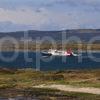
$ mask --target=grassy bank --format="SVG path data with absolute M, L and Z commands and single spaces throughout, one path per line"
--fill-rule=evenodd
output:
M 69 92 L 65 92 L 54 89 L 45 89 L 39 88 L 41 89 L 35 88 L 32 87 L 35 86 L 43 84 L 59 84 L 70 85 L 80 87 L 93 87 L 100 88 L 100 70 L 75 70 L 59 71 L 47 72 L 43 72 L 35 71 L 31 69 L 21 70 L 16 70 L 4 69 L 0 69 L 0 96 L 9 97 L 14 97 L 18 95 L 27 96 L 31 96 L 35 95 L 36 97 L 43 98 L 50 98 L 48 99 L 42 99 L 45 100 L 58 100 L 57 97 L 61 97 L 61 99 L 62 100 L 62 98 L 66 98 L 78 100 L 90 100 L 91 97 L 91 100 L 96 100 L 98 97 L 100 100 L 100 96 L 98 95 L 93 95 L 85 93 L 79 93 Z M 5 95 L 4 93 L 5 91 Z M 67 99 L 63 99 L 65 100 Z M 12 92 L 13 91 L 15 92 Z
M 35 71 L 31 69 L 21 70 L 12 70 L 4 69 L 6 70 L 1 70 L 0 73 L 0 88 L 12 87 L 21 88 L 29 88 L 35 85 L 46 84 L 54 84 L 52 83 L 61 84 L 72 85 L 79 86 L 92 87 L 96 87 L 100 88 L 100 70 L 91 70 L 87 71 L 85 70 L 81 71 L 83 70 L 79 70 L 73 71 L 74 70 L 68 71 L 59 71 L 47 72 L 43 72 Z

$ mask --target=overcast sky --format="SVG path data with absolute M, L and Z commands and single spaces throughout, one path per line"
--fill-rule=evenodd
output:
M 0 0 L 0 31 L 10 31 L 29 30 L 53 30 L 72 29 L 80 29 L 78 28 L 84 29 L 91 28 L 95 29 L 96 28 L 100 28 L 100 0 Z

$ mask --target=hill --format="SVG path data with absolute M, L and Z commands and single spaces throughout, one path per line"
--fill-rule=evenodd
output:
M 61 41 L 62 39 L 62 32 L 66 32 L 66 38 L 68 38 L 72 36 L 76 36 L 80 38 L 82 41 L 87 42 L 91 39 L 96 36 L 99 36 L 100 34 L 100 29 L 74 29 L 72 30 L 58 31 L 41 31 L 31 30 L 27 31 L 29 37 L 33 39 L 33 40 L 37 38 L 37 37 L 44 38 L 42 37 L 47 36 L 51 37 L 57 41 Z M 21 38 L 23 38 L 25 32 L 23 31 L 19 31 L 17 32 L 7 32 L 9 33 L 5 32 L 0 32 L 0 38 L 7 36 L 10 36 L 15 38 L 19 40 L 21 40 Z

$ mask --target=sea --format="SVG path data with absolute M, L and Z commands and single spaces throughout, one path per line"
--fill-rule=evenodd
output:
M 70 70 L 85 69 L 100 69 L 100 51 L 95 51 L 91 53 L 89 52 L 83 52 L 78 55 L 80 56 L 72 57 L 56 56 L 46 57 L 48 56 L 42 56 L 40 52 L 36 52 L 30 51 L 28 52 L 24 51 L 26 52 L 21 51 L 15 52 L 9 51 L 11 52 L 1 52 L 0 50 L 0 68 L 4 68 L 19 69 L 24 69 L 31 68 L 35 70 L 46 71 L 53 71 L 64 70 L 68 70 L 72 69 Z

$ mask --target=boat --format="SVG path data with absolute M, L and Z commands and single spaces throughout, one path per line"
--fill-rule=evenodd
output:
M 50 50 L 41 52 L 42 56 L 78 56 L 78 55 L 74 53 L 71 49 L 67 50 L 61 50 L 49 49 Z

